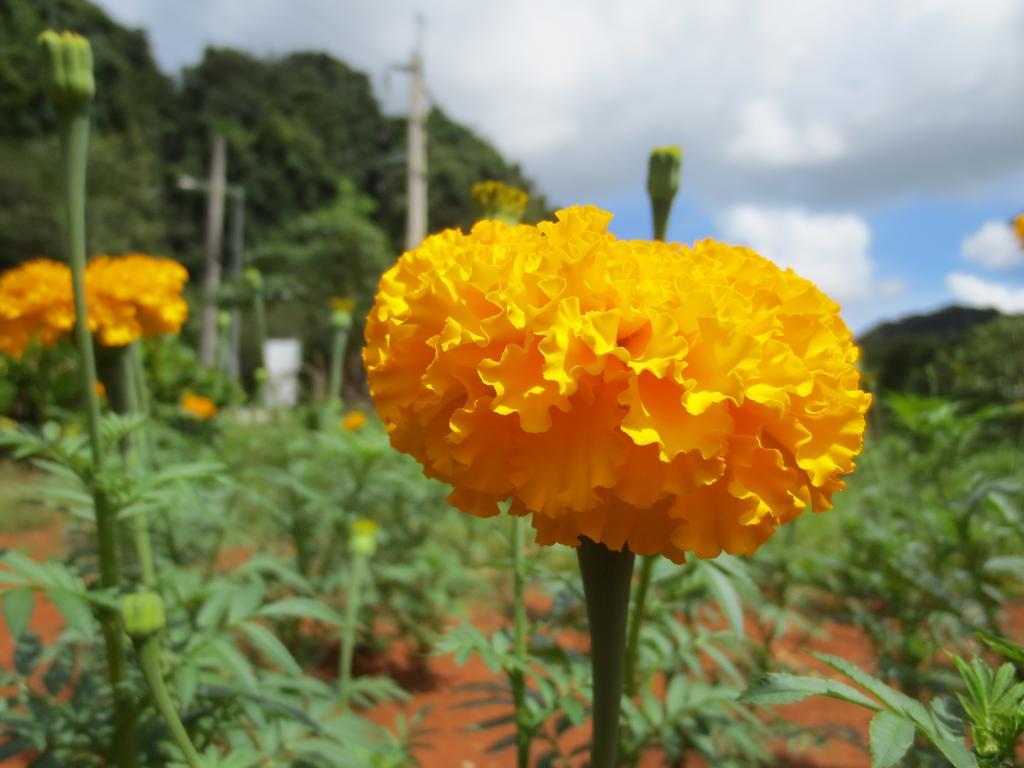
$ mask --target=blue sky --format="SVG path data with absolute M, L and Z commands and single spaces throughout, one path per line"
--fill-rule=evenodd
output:
M 199 60 L 206 45 L 229 45 L 267 56 L 303 49 L 326 50 L 368 73 L 387 112 L 403 112 L 407 85 L 393 65 L 406 60 L 416 38 L 415 16 L 425 17 L 422 41 L 429 98 L 517 160 L 556 204 L 598 203 L 617 215 L 612 229 L 623 237 L 648 237 L 649 225 L 643 175 L 650 147 L 681 143 L 686 154 L 682 193 L 674 209 L 670 237 L 684 242 L 710 236 L 746 245 L 810 278 L 842 304 L 850 326 L 861 331 L 878 321 L 957 302 L 1024 313 L 1024 256 L 1006 222 L 1024 209 L 1024 6 L 1017 0 L 774 0 L 770 3 L 738 0 L 509 0 L 499 3 L 470 3 L 463 0 L 246 0 L 99 0 L 120 21 L 146 29 L 160 65 L 171 74 Z

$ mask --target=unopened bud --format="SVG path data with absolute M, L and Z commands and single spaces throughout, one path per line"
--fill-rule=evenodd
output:
M 71 32 L 58 33 L 52 30 L 47 30 L 40 34 L 38 41 L 42 56 L 43 76 L 43 88 L 48 97 L 58 107 L 77 107 L 91 102 L 95 94 L 92 51 L 88 39 Z
M 654 224 L 654 238 L 660 240 L 665 239 L 669 214 L 673 200 L 680 186 L 682 159 L 682 150 L 679 146 L 657 147 L 650 153 L 647 182 L 647 189 L 651 201 Z
M 372 556 L 376 552 L 377 536 L 379 529 L 378 523 L 368 519 L 358 519 L 351 525 L 351 534 L 350 549 L 353 554 L 366 557 Z
M 254 267 L 250 267 L 245 270 L 244 274 L 245 278 L 249 285 L 254 290 L 259 290 L 262 288 L 263 282 L 262 274 L 260 270 Z
M 140 639 L 161 631 L 166 625 L 166 620 L 164 604 L 160 595 L 154 592 L 140 592 L 124 595 L 121 599 L 121 611 L 124 627 L 127 634 L 134 639 Z
M 528 194 L 522 190 L 495 180 L 489 180 L 474 184 L 471 192 L 485 219 L 494 219 L 513 225 L 520 223 L 529 199 Z

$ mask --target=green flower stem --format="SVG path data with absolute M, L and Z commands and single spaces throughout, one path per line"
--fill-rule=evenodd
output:
M 625 694 L 630 697 L 635 695 L 639 688 L 639 682 L 636 668 L 639 650 L 639 643 L 640 631 L 644 617 L 645 604 L 655 562 L 656 556 L 641 557 L 641 565 L 636 597 L 632 613 L 627 639 L 625 662 Z
M 352 671 L 352 663 L 357 636 L 359 610 L 363 583 L 367 575 L 368 558 L 363 555 L 354 555 L 352 559 L 352 569 L 345 614 L 345 622 L 341 630 L 341 646 L 338 693 L 340 706 L 343 710 L 348 709 L 351 693 Z
M 182 723 L 166 687 L 161 668 L 161 648 L 160 637 L 156 632 L 146 637 L 135 641 L 135 645 L 141 668 L 151 692 L 156 708 L 164 720 L 173 739 L 181 751 L 186 762 L 192 768 L 202 768 L 202 760 Z
M 92 337 L 89 329 L 85 287 L 85 205 L 89 118 L 87 105 L 58 110 L 61 143 L 65 168 L 65 182 L 70 264 L 76 317 L 75 336 L 80 357 L 82 386 L 86 404 L 87 420 L 94 473 L 100 474 L 104 462 L 96 368 Z M 118 768 L 134 768 L 137 764 L 137 741 L 132 692 L 126 678 L 126 661 L 117 612 L 104 607 L 99 613 L 108 664 L 108 673 L 114 699 L 114 755 Z M 92 490 L 95 508 L 101 587 L 106 590 L 116 590 L 119 584 L 114 511 L 101 485 L 95 481 Z
M 265 357 L 265 345 L 267 333 L 265 301 L 262 288 L 255 290 L 253 297 L 253 302 L 254 324 L 257 338 L 260 367 L 265 371 L 267 363 Z
M 603 545 L 582 536 L 577 550 L 586 601 L 591 643 L 591 660 L 593 675 L 592 727 L 590 768 L 617 768 L 616 759 L 621 699 L 623 687 L 626 629 L 634 555 L 625 548 L 619 552 L 613 552 Z
M 330 363 L 328 390 L 328 402 L 332 415 L 336 415 L 342 404 L 343 369 L 348 337 L 348 327 L 334 329 Z
M 526 518 L 517 516 L 512 518 L 513 593 L 514 654 L 518 667 L 508 673 L 513 696 L 516 720 L 517 768 L 528 768 L 530 755 L 531 735 L 527 718 L 525 672 L 527 661 L 527 641 L 528 629 L 525 594 L 524 527 Z
M 654 239 L 658 241 L 665 241 L 667 234 L 667 229 L 670 213 L 672 206 L 672 199 L 664 200 L 652 199 L 651 203 L 653 222 L 653 227 Z

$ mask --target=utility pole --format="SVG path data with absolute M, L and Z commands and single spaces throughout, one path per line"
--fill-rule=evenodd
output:
M 428 230 L 427 219 L 427 160 L 426 147 L 427 137 L 425 92 L 422 53 L 422 34 L 424 23 L 423 15 L 417 15 L 417 40 L 409 65 L 403 68 L 410 73 L 410 98 L 407 141 L 407 200 L 406 249 L 416 248 L 426 236 Z
M 221 265 L 220 261 L 224 224 L 226 173 L 226 151 L 224 137 L 219 134 L 214 134 L 209 172 L 207 208 L 205 273 L 204 275 L 199 353 L 201 365 L 209 369 L 215 365 L 218 336 L 217 319 L 217 294 L 220 285 Z

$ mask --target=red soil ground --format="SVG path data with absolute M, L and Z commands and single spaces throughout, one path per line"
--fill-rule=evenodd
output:
M 502 714 L 502 707 L 456 708 L 457 704 L 477 695 L 462 689 L 466 684 L 501 681 L 476 658 L 459 668 L 451 656 L 438 656 L 419 661 L 399 658 L 361 660 L 359 667 L 375 674 L 387 671 L 396 673 L 400 683 L 414 694 L 407 704 L 382 706 L 365 714 L 375 721 L 389 726 L 400 711 L 410 714 L 428 707 L 423 726 L 431 731 L 423 740 L 429 745 L 418 754 L 423 768 L 507 768 L 515 763 L 511 749 L 489 754 L 485 750 L 501 733 L 497 731 L 473 731 L 470 726 L 488 717 Z M 811 649 L 829 652 L 869 667 L 871 652 L 864 638 L 851 628 L 826 624 L 823 635 L 805 644 L 794 638 L 780 646 L 779 659 L 797 670 L 822 671 L 823 666 L 806 652 Z M 869 714 L 855 707 L 829 699 L 817 698 L 778 709 L 786 719 L 825 732 L 828 728 L 847 727 L 865 739 Z M 834 737 L 820 747 L 793 756 L 779 755 L 777 765 L 795 768 L 863 768 L 870 764 L 864 749 Z M 63 543 L 59 526 L 53 526 L 23 534 L 0 537 L 0 547 L 15 547 L 40 560 L 60 552 Z M 46 639 L 54 637 L 61 627 L 61 615 L 44 599 L 38 599 L 30 626 Z M 0 664 L 11 665 L 13 645 L 4 628 L 0 628 Z M 502 620 L 498 614 L 479 608 L 475 613 L 477 623 L 489 629 Z M 642 762 L 643 768 L 652 768 L 666 763 L 656 754 L 649 754 Z M 585 731 L 569 732 L 566 743 L 576 744 L 587 737 Z M 0 766 L 14 766 L 20 763 L 5 760 Z

